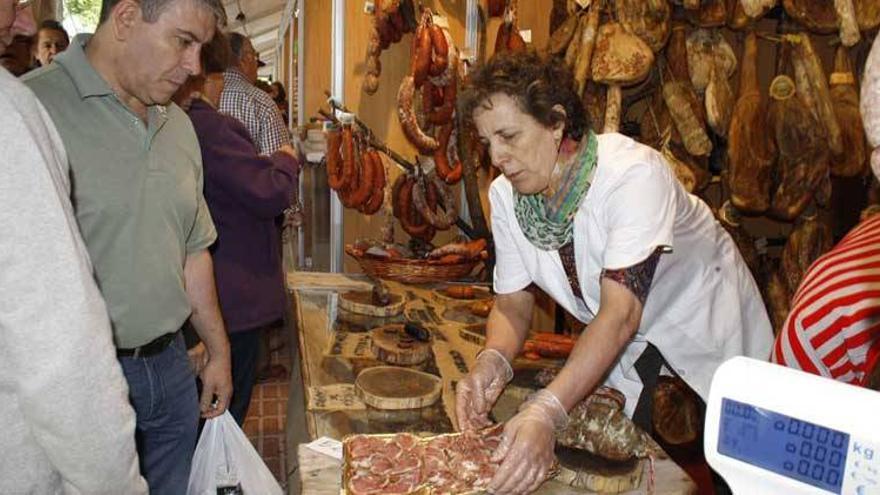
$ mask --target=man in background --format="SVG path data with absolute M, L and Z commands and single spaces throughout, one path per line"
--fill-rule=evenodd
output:
M 14 76 L 19 77 L 26 73 L 31 67 L 32 57 L 31 52 L 32 40 L 32 36 L 23 34 L 13 35 L 11 42 L 7 44 L 5 51 L 0 56 L 0 65 L 8 71 Z
M 35 41 L 33 45 L 33 55 L 39 65 L 44 67 L 50 64 L 56 55 L 66 50 L 69 45 L 69 38 L 68 34 L 64 28 L 58 21 L 52 20 L 45 20 L 41 24 L 37 33 Z
M 76 224 L 70 200 L 70 183 L 67 157 L 57 131 L 33 93 L 4 69 L 0 69 L 0 196 L 0 266 L 0 457 L 0 493 L 92 493 L 147 494 L 147 485 L 139 473 L 134 434 L 135 416 L 127 398 L 128 389 L 115 354 L 107 309 L 95 283 L 91 264 Z M 29 35 L 35 26 L 28 10 L 19 7 L 16 0 L 0 0 L 0 55 L 4 52 L 16 34 Z
M 203 196 L 203 175 L 199 145 L 189 118 L 169 99 L 189 77 L 200 73 L 199 51 L 226 17 L 220 0 L 105 0 L 96 34 L 75 36 L 71 46 L 49 65 L 24 79 L 39 97 L 57 127 L 69 157 L 77 221 L 95 268 L 97 280 L 110 312 L 118 358 L 130 388 L 130 400 L 136 412 L 138 449 L 142 470 L 153 495 L 185 493 L 200 416 L 213 417 L 223 413 L 232 393 L 229 344 L 217 300 L 209 248 L 217 235 Z M 200 401 L 180 330 L 188 317 L 207 349 L 207 360 L 199 374 L 203 387 Z
M 240 33 L 229 33 L 228 38 L 233 57 L 233 65 L 224 72 L 224 89 L 221 95 L 219 110 L 237 119 L 245 125 L 255 142 L 259 153 L 263 155 L 270 155 L 284 145 L 289 145 L 291 142 L 289 133 L 273 100 L 268 94 L 255 86 L 257 80 L 258 56 L 250 40 Z

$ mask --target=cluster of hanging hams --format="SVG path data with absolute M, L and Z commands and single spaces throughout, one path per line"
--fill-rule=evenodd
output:
M 414 32 L 417 26 L 415 6 L 412 0 L 374 0 L 373 22 L 369 41 L 367 46 L 366 73 L 362 86 L 366 94 L 373 94 L 378 90 L 381 71 L 381 63 L 380 58 L 381 52 L 387 49 L 391 44 L 400 42 L 404 34 Z
M 342 123 L 341 126 L 332 126 L 326 133 L 327 150 L 326 157 L 328 184 L 338 195 L 341 202 L 345 207 L 355 209 L 367 215 L 372 215 L 379 211 L 384 203 L 387 171 L 385 163 L 377 150 L 371 147 L 363 133 L 350 123 Z
M 660 150 L 682 183 L 690 192 L 699 192 L 710 182 L 709 158 L 718 143 L 728 142 L 729 182 L 736 195 L 733 204 L 747 214 L 765 214 L 788 222 L 797 217 L 812 197 L 810 191 L 827 192 L 829 186 L 791 164 L 808 160 L 793 157 L 768 140 L 785 141 L 783 148 L 806 156 L 814 138 L 782 135 L 805 105 L 828 140 L 828 165 L 834 175 L 853 176 L 864 172 L 864 135 L 858 122 L 858 102 L 847 49 L 860 40 L 860 31 L 880 26 L 880 3 L 875 0 L 657 0 L 593 0 L 589 2 L 568 2 L 567 15 L 553 25 L 547 51 L 571 69 L 590 117 L 604 132 L 619 132 L 625 111 L 620 88 L 638 85 L 660 84 L 639 123 L 640 140 Z M 752 32 L 756 21 L 779 4 L 797 27 L 826 34 L 839 33 L 841 44 L 830 80 L 822 69 L 805 33 L 786 36 L 784 44 L 792 45 L 796 97 L 785 103 L 765 104 L 757 84 L 756 39 L 747 39 L 740 79 L 739 94 L 731 80 L 740 62 L 721 32 L 721 27 Z M 742 189 L 766 189 L 766 200 L 743 199 Z M 776 87 L 781 102 L 790 98 L 791 89 L 781 80 Z M 773 107 L 781 107 L 774 132 L 766 122 Z M 841 144 L 853 153 L 840 153 Z M 803 128 L 810 119 L 798 121 Z M 822 160 L 813 152 L 813 162 Z M 772 197 L 779 198 L 771 209 Z M 654 78 L 647 80 L 654 67 Z

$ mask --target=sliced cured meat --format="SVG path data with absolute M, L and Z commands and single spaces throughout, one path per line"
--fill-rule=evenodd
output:
M 348 443 L 349 447 L 349 453 L 353 458 L 368 457 L 385 444 L 384 440 L 376 437 L 364 436 L 356 436 Z
M 395 436 L 394 442 L 399 446 L 402 451 L 408 451 L 416 447 L 418 443 L 418 438 L 414 435 L 406 433 L 402 433 Z
M 414 471 L 398 475 L 391 475 L 387 484 L 383 488 L 383 493 L 390 494 L 404 494 L 412 492 L 422 483 L 418 471 Z
M 385 485 L 388 483 L 384 476 L 366 475 L 356 475 L 349 480 L 348 489 L 352 495 L 369 495 L 385 493 Z
M 384 476 L 391 472 L 395 465 L 390 459 L 380 454 L 375 454 L 367 458 L 366 466 L 372 474 Z
M 392 466 L 389 470 L 389 474 L 400 474 L 415 471 L 419 471 L 422 465 L 419 453 L 414 451 L 410 452 L 404 452 L 399 455 Z

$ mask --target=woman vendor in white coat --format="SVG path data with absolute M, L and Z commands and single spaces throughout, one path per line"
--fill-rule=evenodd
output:
M 567 411 L 603 383 L 626 395 L 626 414 L 650 408 L 650 401 L 640 397 L 644 382 L 656 381 L 659 364 L 645 374 L 638 360 L 664 362 L 703 398 L 707 398 L 712 374 L 723 361 L 739 354 L 767 360 L 773 339 L 771 326 L 757 286 L 735 245 L 704 202 L 684 190 L 659 152 L 617 133 L 597 135 L 591 131 L 571 74 L 559 63 L 546 63 L 534 54 L 500 55 L 474 71 L 460 102 L 461 114 L 473 120 L 482 140 L 489 146 L 492 163 L 503 173 L 492 183 L 489 194 L 496 261 L 494 276 L 495 303 L 488 320 L 486 344 L 468 375 L 456 385 L 457 421 L 463 431 L 487 426 L 489 412 L 513 374 L 510 363 L 522 348 L 530 327 L 535 298 L 526 288 L 535 283 L 586 326 L 563 369 L 547 387 L 534 394 L 505 426 L 504 439 L 494 458 L 503 461 L 489 488 L 495 493 L 526 493 L 538 488 L 554 460 L 555 431 L 567 425 Z

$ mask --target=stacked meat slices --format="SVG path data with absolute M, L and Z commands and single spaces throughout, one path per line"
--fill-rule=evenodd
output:
M 350 474 L 346 488 L 350 495 L 401 494 L 413 492 L 423 487 L 433 494 L 448 494 L 463 493 L 487 487 L 499 465 L 490 461 L 492 453 L 500 444 L 502 429 L 499 425 L 478 433 L 466 433 L 440 436 L 421 440 L 414 435 L 403 433 L 391 436 L 378 436 L 356 435 L 345 440 Z

